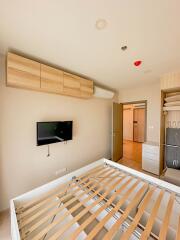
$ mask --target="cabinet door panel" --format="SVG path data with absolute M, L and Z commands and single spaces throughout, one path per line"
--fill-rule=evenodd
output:
M 93 94 L 93 81 L 84 79 L 82 79 L 81 82 L 81 97 L 86 98 L 90 98 Z
M 80 88 L 81 88 L 80 79 L 75 77 L 74 75 L 66 73 L 64 73 L 64 78 L 63 89 L 63 93 L 66 95 L 72 96 L 81 97 L 81 93 Z
M 12 53 L 8 53 L 7 70 L 7 85 L 11 86 L 24 88 L 28 89 L 32 89 L 39 90 L 40 88 L 40 63 L 25 58 Z
M 46 65 L 41 64 L 41 89 L 46 91 L 47 92 L 58 93 L 62 93 L 63 89 L 63 71 L 50 67 Z
M 46 92 L 56 93 L 81 98 L 90 98 L 93 94 L 93 81 L 84 79 L 84 78 L 71 74 L 49 66 L 12 53 L 8 53 L 7 60 L 7 86 L 9 86 L 26 89 L 43 91 Z

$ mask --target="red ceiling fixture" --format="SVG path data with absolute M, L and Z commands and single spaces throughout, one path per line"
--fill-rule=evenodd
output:
M 142 62 L 141 60 L 138 60 L 134 62 L 134 66 L 138 67 L 139 66 L 143 63 Z

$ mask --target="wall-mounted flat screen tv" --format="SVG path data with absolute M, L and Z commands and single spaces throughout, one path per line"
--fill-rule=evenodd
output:
M 72 134 L 73 122 L 71 121 L 58 121 L 54 122 L 54 121 L 52 122 L 37 122 L 37 144 L 38 146 L 42 145 L 46 145 L 58 142 L 69 141 L 67 140 L 72 140 Z

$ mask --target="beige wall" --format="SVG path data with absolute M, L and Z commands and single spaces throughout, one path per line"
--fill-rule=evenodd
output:
M 147 140 L 150 141 L 154 141 L 159 142 L 160 130 L 160 82 L 157 82 L 157 83 L 136 88 L 120 90 L 119 97 L 119 102 L 129 102 L 143 100 L 147 100 Z
M 78 168 L 96 160 L 102 157 L 110 157 L 111 111 L 111 101 L 98 99 L 84 100 L 68 97 L 10 88 L 5 87 L 5 75 L 4 58 L 0 57 L 0 135 L 0 210 L 7 208 L 9 199 L 25 192 L 49 181 L 56 178 L 55 172 L 59 169 L 67 167 L 68 172 Z M 50 121 L 52 120 L 73 120 L 74 125 L 73 134 L 73 140 L 68 142 L 68 144 L 60 143 L 50 145 L 51 156 L 47 158 L 47 146 L 36 147 L 36 121 Z

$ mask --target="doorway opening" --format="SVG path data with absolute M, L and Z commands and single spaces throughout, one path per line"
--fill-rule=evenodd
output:
M 125 165 L 140 171 L 142 170 L 142 145 L 146 140 L 146 133 L 147 105 L 147 101 L 139 101 L 137 102 L 123 103 L 123 157 L 120 162 Z

